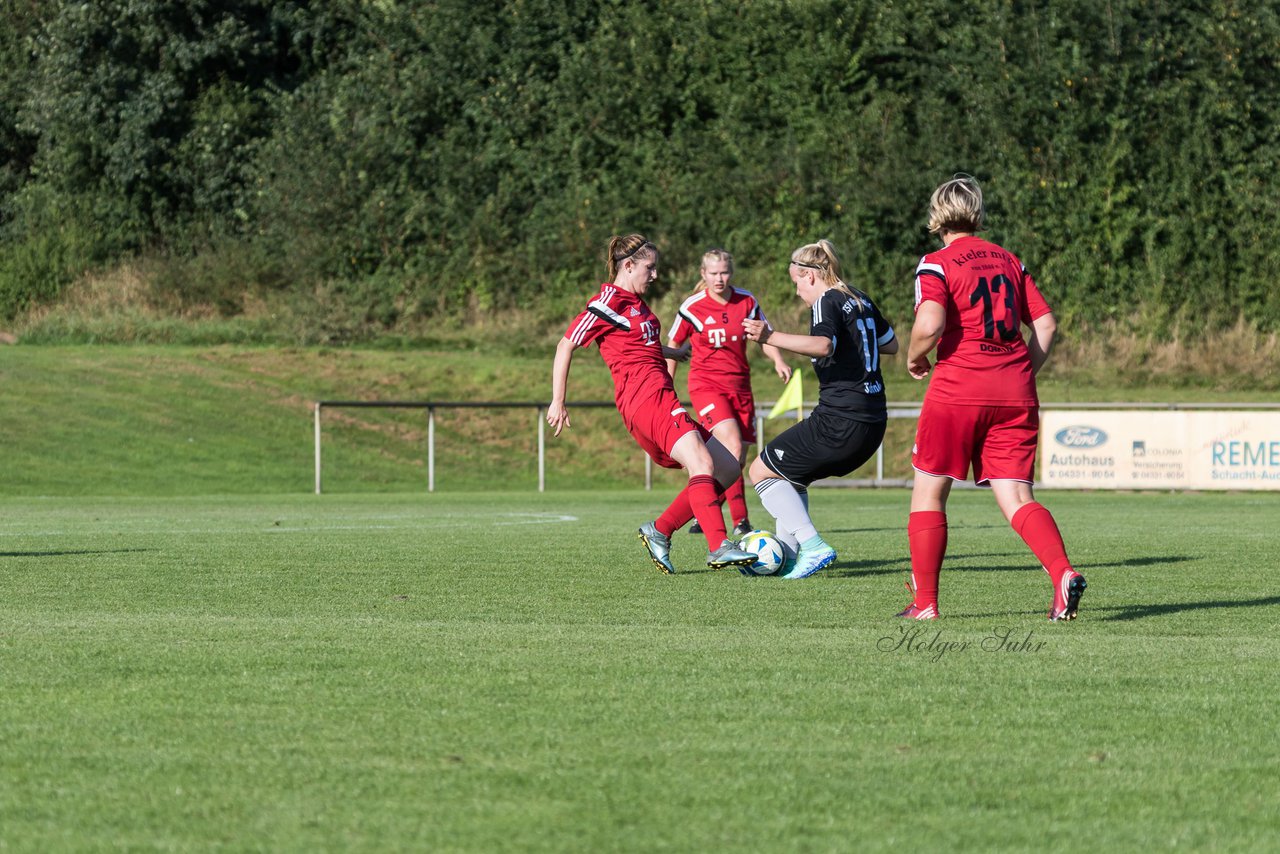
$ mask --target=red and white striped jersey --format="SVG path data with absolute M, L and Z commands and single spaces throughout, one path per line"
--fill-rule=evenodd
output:
M 615 400 L 621 411 L 628 411 L 637 395 L 647 396 L 664 387 L 674 391 L 674 384 L 667 370 L 660 337 L 660 321 L 639 296 L 606 283 L 601 285 L 601 291 L 570 324 L 564 336 L 580 347 L 597 342 L 602 357 L 611 373 L 615 389 Z
M 741 323 L 745 319 L 766 320 L 759 304 L 750 292 L 735 287 L 731 289 L 729 302 L 721 303 L 705 290 L 694 294 L 681 303 L 668 338 L 670 347 L 678 347 L 688 340 L 693 342 L 688 374 L 688 386 L 691 393 L 701 390 L 746 393 L 751 393 L 750 368 L 747 356 L 748 342 Z

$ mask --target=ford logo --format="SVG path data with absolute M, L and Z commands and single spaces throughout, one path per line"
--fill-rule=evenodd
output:
M 1057 432 L 1054 437 L 1060 445 L 1073 448 L 1091 448 L 1104 445 L 1108 437 L 1105 432 L 1097 428 L 1086 426 L 1069 426 Z

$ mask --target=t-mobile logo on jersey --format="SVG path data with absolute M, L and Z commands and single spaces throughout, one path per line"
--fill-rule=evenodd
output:
M 723 348 L 727 334 L 727 330 L 722 328 L 713 328 L 707 330 L 708 338 L 712 347 L 717 348 Z
M 655 320 L 646 320 L 640 324 L 640 330 L 643 340 L 644 346 L 650 346 L 657 342 L 661 325 Z

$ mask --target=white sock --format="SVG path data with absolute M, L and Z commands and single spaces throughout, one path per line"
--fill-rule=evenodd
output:
M 792 484 L 780 478 L 766 478 L 755 484 L 754 488 L 766 510 L 775 518 L 777 525 L 777 538 L 786 546 L 798 552 L 800 542 L 819 536 L 807 512 L 807 489 L 802 495 Z

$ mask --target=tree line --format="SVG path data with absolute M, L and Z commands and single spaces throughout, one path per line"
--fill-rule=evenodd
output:
M 1069 322 L 1206 330 L 1242 319 L 1264 330 L 1280 329 L 1280 302 L 1268 264 L 1279 239 L 1280 12 L 1264 3 L 1130 0 L 899 0 L 712 2 L 708 0 L 334 0 L 318 3 L 259 0 L 0 0 L 0 317 L 55 298 L 78 275 L 138 258 L 150 258 L 154 290 L 175 304 L 204 303 L 234 316 L 255 293 L 325 291 L 374 332 L 423 318 L 462 321 L 510 307 L 562 321 L 604 275 L 602 250 L 610 234 L 643 231 L 663 249 L 664 287 L 686 288 L 706 247 L 725 246 L 737 256 L 743 281 L 765 295 L 790 291 L 780 266 L 794 247 L 826 236 L 842 250 L 848 276 L 905 321 L 915 260 L 935 245 L 924 227 L 928 194 L 942 180 L 961 170 L 982 180 L 988 195 L 990 237 L 1016 251 Z

